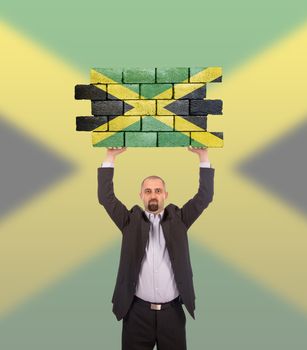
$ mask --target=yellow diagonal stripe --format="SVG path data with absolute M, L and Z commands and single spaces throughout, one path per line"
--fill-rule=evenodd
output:
M 1 55 L 1 90 L 0 109 L 8 121 L 51 149 L 79 165 L 79 171 L 47 191 L 41 193 L 0 223 L 0 281 L 1 287 L 0 310 L 2 314 L 11 310 L 20 303 L 63 276 L 110 242 L 117 229 L 96 201 L 96 166 L 104 158 L 99 149 L 88 148 L 88 134 L 75 133 L 75 115 L 80 113 L 82 102 L 73 100 L 73 85 L 86 79 L 69 65 L 64 63 L 2 23 L 0 29 L 3 44 L 7 49 Z M 306 310 L 307 281 L 303 279 L 306 263 L 306 219 L 287 205 L 239 175 L 233 170 L 233 166 L 261 148 L 266 147 L 303 120 L 306 111 L 305 92 L 306 72 L 305 68 L 307 27 L 304 26 L 266 52 L 260 55 L 227 78 L 221 87 L 210 85 L 210 94 L 224 100 L 227 117 L 223 122 L 223 129 L 229 141 L 223 150 L 210 150 L 210 159 L 216 169 L 214 201 L 194 225 L 191 235 L 216 252 L 223 259 L 251 276 L 274 292 Z M 156 165 L 172 160 L 172 167 L 161 168 L 159 176 L 170 180 L 169 192 L 173 194 L 172 203 L 180 203 L 182 196 L 193 194 L 197 181 L 197 162 L 184 149 L 130 149 L 125 158 L 118 160 L 116 174 L 126 174 L 124 183 L 115 174 L 115 186 L 123 201 L 128 206 L 135 203 L 135 197 L 141 180 L 150 173 L 155 173 Z M 189 179 L 190 185 L 186 189 L 174 181 L 174 170 L 177 166 L 182 170 L 182 179 Z M 212 130 L 221 125 L 218 118 L 207 118 Z M 88 102 L 81 111 L 87 116 Z M 134 168 L 133 172 L 124 171 L 128 168 Z M 42 124 L 42 107 L 45 118 Z M 284 86 L 292 86 L 291 92 Z M 56 103 L 50 103 L 50 95 Z M 183 189 L 178 195 L 178 186 Z M 129 191 L 124 184 L 129 183 Z M 16 95 L 20 102 L 16 104 Z
M 206 82 L 210 82 L 216 79 L 222 75 L 222 68 L 220 67 L 209 67 L 205 69 L 196 74 L 191 77 L 190 78 L 190 82 L 196 83 L 199 82 L 203 83 Z
M 114 228 L 112 223 L 98 204 L 96 189 L 96 169 L 102 161 L 102 154 L 88 147 L 90 135 L 75 132 L 75 114 L 88 115 L 88 103 L 74 100 L 74 86 L 81 81 L 85 81 L 86 77 L 82 75 L 68 63 L 63 62 L 22 35 L 5 23 L 0 22 L 0 35 L 2 39 L 1 65 L 0 106 L 1 114 L 11 124 L 25 133 L 28 137 L 40 142 L 47 148 L 72 162 L 78 167 L 78 171 L 37 195 L 22 206 L 2 219 L 0 225 L 0 283 L 1 287 L 0 314 L 5 314 L 43 288 L 48 286 L 112 242 Z
M 307 88 L 307 25 L 304 25 L 270 48 L 242 66 L 225 79 L 222 86 L 210 86 L 210 92 L 224 100 L 226 118 L 223 121 L 223 129 L 228 141 L 222 152 L 210 150 L 216 170 L 216 185 L 214 201 L 207 213 L 205 221 L 199 220 L 192 229 L 200 234 L 194 236 L 203 244 L 212 249 L 226 261 L 234 264 L 239 268 L 279 295 L 307 311 L 307 281 L 306 277 L 307 256 L 306 252 L 307 242 L 307 219 L 291 206 L 239 174 L 234 169 L 235 165 L 252 155 L 261 152 L 277 140 L 287 137 L 288 132 L 295 128 L 306 118 L 307 104 L 306 94 Z M 220 120 L 210 117 L 208 121 L 212 128 L 220 125 Z M 211 228 L 204 231 L 204 223 Z M 286 157 L 284 166 L 288 167 Z
M 110 84 L 115 84 L 115 86 L 112 86 L 111 89 L 110 93 L 116 97 L 122 100 L 126 99 L 128 95 L 129 100 L 130 99 L 137 99 L 139 98 L 139 94 L 130 89 L 123 85 L 122 85 L 103 74 L 93 69 L 91 69 L 90 74 L 91 80 L 90 78 L 91 83 L 95 83 L 98 81 L 103 81 Z M 107 91 L 106 86 L 105 84 L 95 84 L 95 86 L 103 90 L 103 91 Z

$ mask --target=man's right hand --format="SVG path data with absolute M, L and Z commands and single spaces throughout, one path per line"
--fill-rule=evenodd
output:
M 105 162 L 114 162 L 117 155 L 127 150 L 127 147 L 108 147 L 107 149 Z

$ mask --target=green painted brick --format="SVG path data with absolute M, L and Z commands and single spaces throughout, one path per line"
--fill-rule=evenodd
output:
M 190 137 L 180 132 L 158 132 L 158 147 L 178 147 L 189 146 L 190 144 Z
M 95 144 L 94 147 L 123 147 L 124 145 L 124 133 L 122 132 L 116 132 L 115 134 L 110 137 Z
M 179 67 L 175 68 L 157 68 L 157 83 L 178 83 L 188 79 L 189 77 L 189 69 L 186 67 Z
M 110 78 L 116 82 L 118 83 L 122 83 L 122 73 L 123 69 L 121 68 L 92 68 L 95 70 Z
M 190 67 L 190 77 L 191 77 L 204 70 L 209 67 Z
M 173 91 L 172 84 L 141 84 L 140 87 L 140 95 L 144 98 L 151 99 L 165 91 L 169 89 L 171 89 L 167 96 L 164 97 L 164 99 L 172 99 L 173 97 Z
M 157 133 L 155 132 L 125 132 L 125 146 L 140 147 L 156 147 L 157 145 Z
M 160 116 L 156 117 L 150 116 L 145 116 L 143 117 L 142 118 L 142 131 L 173 131 L 173 127 L 171 127 L 162 122 L 164 118 L 167 122 L 174 124 L 173 123 L 173 116 Z
M 140 131 L 141 129 L 141 124 L 140 120 L 123 129 L 123 131 Z M 127 118 L 129 118 L 128 116 Z
M 123 82 L 126 83 L 155 83 L 155 68 L 130 68 L 128 69 L 124 69 L 123 74 Z

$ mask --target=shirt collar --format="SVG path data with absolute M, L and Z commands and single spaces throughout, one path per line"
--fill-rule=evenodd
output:
M 148 210 L 144 210 L 146 215 L 148 218 L 149 219 L 150 218 L 150 214 L 155 215 L 153 216 L 160 215 L 160 219 L 162 219 L 164 212 L 164 208 L 162 211 L 157 214 L 152 213 L 147 211 Z

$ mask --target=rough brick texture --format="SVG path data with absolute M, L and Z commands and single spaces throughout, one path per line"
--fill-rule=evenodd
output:
M 92 68 L 90 72 L 90 84 L 79 84 L 75 86 L 75 100 L 87 99 L 91 101 L 91 108 L 92 116 L 76 116 L 76 131 L 92 131 L 92 143 L 94 147 L 110 147 L 114 146 L 141 147 L 185 147 L 191 145 L 199 147 L 223 147 L 223 132 L 207 131 L 207 119 L 222 115 L 223 104 L 222 100 L 206 99 L 208 83 L 217 83 L 222 81 L 222 67 L 166 67 L 162 68 Z

